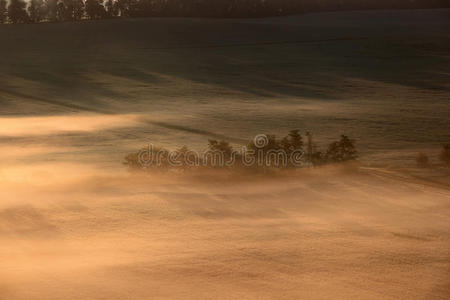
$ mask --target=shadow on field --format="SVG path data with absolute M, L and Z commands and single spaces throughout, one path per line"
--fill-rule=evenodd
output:
M 335 14 L 331 13 L 253 20 L 142 19 L 73 23 L 12 26 L 1 26 L 0 31 L 3 46 L 0 51 L 2 97 L 35 101 L 32 96 L 95 110 L 110 104 L 114 109 L 136 110 L 137 105 L 156 101 L 160 98 L 169 99 L 182 95 L 186 97 L 247 97 L 270 98 L 282 96 L 325 99 L 340 99 L 340 91 L 355 88 L 346 85 L 345 78 L 352 78 L 436 90 L 446 90 L 449 42 L 445 37 L 445 29 L 448 25 L 447 10 L 395 12 L 396 22 L 391 21 L 392 12 L 358 12 Z M 384 24 L 377 27 L 373 23 Z

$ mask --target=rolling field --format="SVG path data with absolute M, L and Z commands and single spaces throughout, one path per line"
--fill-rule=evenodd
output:
M 97 114 L 135 115 L 137 123 L 129 126 L 114 125 L 89 135 L 76 132 L 46 135 L 45 129 L 38 139 L 32 136 L 8 137 L 8 144 L 28 145 L 45 141 L 54 146 L 70 146 L 90 156 L 101 151 L 100 159 L 115 163 L 127 152 L 133 151 L 150 142 L 171 148 L 183 144 L 199 149 L 203 148 L 208 137 L 220 135 L 238 142 L 245 141 L 260 133 L 284 134 L 294 128 L 312 132 L 318 145 L 322 146 L 344 133 L 357 140 L 363 162 L 383 165 L 411 163 L 418 151 L 430 151 L 430 155 L 450 138 L 449 76 L 450 72 L 448 29 L 449 25 L 448 10 L 397 11 L 330 13 L 250 20 L 170 19 L 135 19 L 77 23 L 1 26 L 0 68 L 0 114 L 9 119 L 0 121 L 36 126 L 35 120 L 26 117 Z
M 445 168 L 415 169 L 413 160 L 419 151 L 429 154 L 434 165 L 442 143 L 450 142 L 450 10 L 391 11 L 325 13 L 261 19 L 135 19 L 72 23 L 0 26 L 0 300 L 109 299 L 448 299 L 450 295 L 450 174 Z M 345 133 L 356 140 L 361 162 L 358 168 L 343 165 L 287 171 L 274 178 L 205 170 L 194 174 L 132 174 L 121 164 L 125 155 L 151 143 L 171 148 L 185 145 L 199 150 L 205 147 L 208 138 L 225 138 L 239 146 L 259 133 L 283 135 L 294 128 L 314 132 L 314 140 L 320 148 Z

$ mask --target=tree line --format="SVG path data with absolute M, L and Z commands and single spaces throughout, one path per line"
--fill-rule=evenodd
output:
M 75 21 L 86 19 L 100 19 L 122 17 L 216 17 L 225 18 L 274 16 L 307 12 L 371 9 L 431 8 L 450 7 L 448 0 L 417 0 L 413 1 L 407 0 L 318 0 L 31 0 L 27 2 L 23 0 L 0 0 L 0 23 L 29 23 Z
M 288 135 L 280 139 L 273 135 L 258 135 L 244 147 L 234 148 L 228 141 L 209 140 L 207 149 L 201 153 L 189 149 L 185 146 L 175 150 L 171 151 L 158 147 L 144 148 L 137 152 L 128 154 L 125 158 L 124 164 L 132 170 L 158 170 L 177 169 L 214 168 L 241 169 L 260 171 L 309 167 L 329 164 L 342 163 L 356 160 L 358 156 L 354 141 L 345 135 L 341 135 L 340 139 L 329 144 L 325 151 L 319 151 L 312 141 L 312 135 L 308 133 L 306 143 L 298 130 L 291 130 Z

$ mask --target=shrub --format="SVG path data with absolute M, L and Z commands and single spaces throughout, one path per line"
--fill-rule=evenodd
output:
M 350 139 L 345 135 L 341 135 L 341 140 L 337 141 L 330 144 L 326 152 L 325 157 L 326 162 L 331 163 L 337 163 L 344 162 L 352 160 L 356 160 L 358 156 L 356 149 L 354 145 L 354 141 Z
M 134 170 L 138 170 L 153 169 L 157 168 L 162 170 L 163 169 L 167 169 L 172 164 L 169 164 L 169 152 L 163 148 L 157 148 L 149 147 L 147 148 L 143 148 L 139 151 L 134 153 L 128 154 L 125 158 L 124 165 L 128 166 L 129 169 Z

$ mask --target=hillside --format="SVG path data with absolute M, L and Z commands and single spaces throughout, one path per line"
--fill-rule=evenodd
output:
M 281 135 L 293 128 L 313 132 L 320 146 L 344 133 L 356 139 L 365 161 L 372 163 L 410 163 L 418 151 L 427 151 L 434 156 L 442 144 L 449 140 L 449 73 L 448 10 L 417 10 L 413 11 L 388 11 L 327 13 L 252 20 L 172 19 L 132 19 L 74 23 L 4 26 L 0 27 L 1 46 L 0 51 L 0 115 L 18 118 L 21 125 L 33 126 L 33 120 L 22 117 L 70 114 L 74 117 L 88 113 L 115 115 L 118 120 L 121 114 L 134 114 L 138 120 L 131 126 L 105 130 L 98 134 L 86 136 L 79 132 L 69 136 L 61 132 L 57 143 L 72 147 L 89 140 L 85 146 L 76 150 L 92 154 L 101 151 L 109 154 L 130 152 L 150 142 L 172 147 L 180 144 L 180 138 L 191 147 L 202 148 L 206 138 L 219 134 L 233 140 L 243 140 L 262 132 Z M 13 137 L 13 143 L 32 144 L 37 140 L 31 137 Z M 102 158 L 117 162 L 122 154 L 107 158 L 102 153 Z M 114 150 L 101 148 L 103 144 L 112 145 Z

